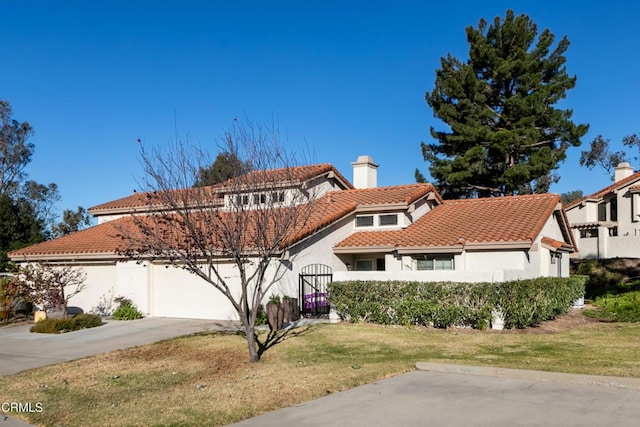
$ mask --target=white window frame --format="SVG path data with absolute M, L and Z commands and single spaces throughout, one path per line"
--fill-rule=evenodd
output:
M 399 218 L 397 213 L 393 213 L 391 214 L 382 214 L 378 215 L 378 226 L 383 227 L 397 226 L 399 222 Z M 387 224 L 382 224 L 382 219 L 383 217 L 387 217 L 389 218 L 393 217 L 395 218 L 395 222 Z
M 374 215 L 359 215 L 361 216 L 356 216 L 355 221 L 355 227 L 360 228 L 362 228 L 373 227 L 375 223 L 374 219 Z M 358 224 L 359 219 L 363 219 L 361 218 L 370 218 L 371 220 L 371 224 L 367 224 L 361 225 Z
M 427 254 L 420 258 L 416 258 L 416 270 L 421 271 L 451 271 L 455 270 L 455 264 L 453 255 L 447 255 L 437 254 L 431 255 Z M 419 261 L 426 261 L 431 264 L 431 268 L 419 269 Z M 450 268 L 438 268 L 438 262 L 446 262 L 447 260 L 450 264 Z

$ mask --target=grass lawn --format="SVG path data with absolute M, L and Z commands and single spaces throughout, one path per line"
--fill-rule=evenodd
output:
M 43 413 L 24 414 L 29 422 L 41 425 L 97 426 L 130 425 L 222 425 L 414 369 L 415 361 L 427 361 L 604 375 L 640 377 L 640 324 L 614 323 L 584 323 L 561 332 L 533 333 L 459 330 L 410 329 L 357 324 L 319 325 L 291 332 L 286 339 L 266 352 L 258 364 L 248 364 L 244 338 L 237 335 L 215 333 L 185 337 L 29 371 L 0 379 L 0 402 L 43 402 Z

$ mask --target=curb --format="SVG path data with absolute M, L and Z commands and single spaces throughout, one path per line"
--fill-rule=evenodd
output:
M 567 383 L 583 385 L 605 386 L 629 389 L 640 389 L 640 378 L 588 375 L 515 369 L 506 368 L 473 366 L 424 362 L 417 362 L 416 365 L 417 370 L 444 373 L 448 373 L 491 377 L 520 380 L 544 382 L 552 382 Z

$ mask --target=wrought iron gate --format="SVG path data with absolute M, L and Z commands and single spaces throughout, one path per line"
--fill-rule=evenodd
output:
M 327 286 L 332 280 L 332 271 L 331 267 L 321 264 L 310 264 L 303 268 L 299 276 L 299 294 L 300 308 L 302 315 L 313 316 L 318 316 L 328 314 L 330 309 L 327 297 Z

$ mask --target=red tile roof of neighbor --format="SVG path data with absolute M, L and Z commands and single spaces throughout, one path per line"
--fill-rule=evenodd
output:
M 366 189 L 354 189 L 331 192 L 312 202 L 312 212 L 305 224 L 292 233 L 288 243 L 294 243 L 329 225 L 355 210 L 358 206 L 367 206 L 392 205 L 396 210 L 398 204 L 406 204 L 407 206 L 432 193 L 439 197 L 431 184 L 414 184 L 401 186 Z M 123 228 L 135 227 L 132 216 L 127 216 L 122 218 L 111 221 L 53 240 L 31 246 L 11 252 L 9 256 L 16 261 L 28 258 L 67 257 L 93 255 L 100 256 L 110 254 L 112 258 L 116 251 L 123 248 L 123 240 L 117 237 Z
M 186 201 L 192 193 L 196 199 L 200 197 L 200 192 L 206 191 L 210 192 L 209 196 L 214 204 L 216 198 L 221 204 L 225 189 L 234 185 L 249 186 L 257 186 L 275 183 L 293 183 L 302 182 L 322 175 L 331 172 L 348 188 L 353 188 L 350 182 L 334 168 L 330 163 L 320 164 L 310 165 L 251 172 L 238 178 L 232 179 L 214 186 L 190 188 L 181 190 L 170 190 L 174 192 L 183 192 L 182 196 Z M 155 197 L 152 192 L 138 192 L 129 196 L 88 208 L 90 213 L 98 215 L 113 211 L 126 211 L 130 209 L 136 209 L 147 208 L 151 205 L 156 205 L 155 200 L 160 198 Z
M 362 231 L 353 234 L 337 244 L 335 248 L 359 248 L 385 246 L 400 248 L 421 247 L 425 248 L 446 247 L 462 247 L 469 244 L 533 242 L 541 231 L 544 225 L 561 200 L 558 195 L 542 194 L 489 198 L 454 200 L 448 200 L 421 217 L 415 223 L 404 229 L 389 231 Z
M 640 171 L 639 171 L 608 186 L 592 194 L 575 200 L 565 206 L 565 209 L 570 209 L 578 205 L 582 202 L 589 199 L 593 199 L 597 201 L 601 200 L 604 196 L 610 193 L 634 182 L 640 180 Z

